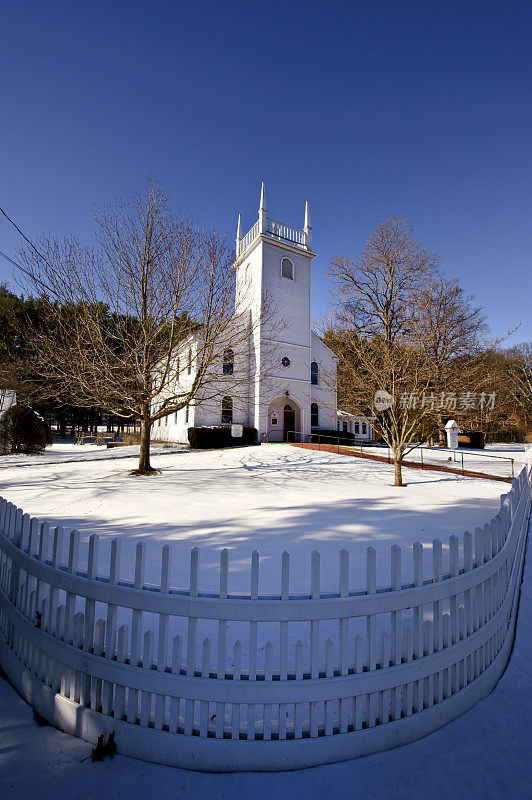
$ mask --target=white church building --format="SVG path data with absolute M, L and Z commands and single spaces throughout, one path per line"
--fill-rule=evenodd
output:
M 222 373 L 237 374 L 239 369 L 247 369 L 244 392 L 241 387 L 231 396 L 230 384 L 214 398 L 211 384 L 208 399 L 199 392 L 192 405 L 157 422 L 152 429 L 152 437 L 157 440 L 187 442 L 189 426 L 209 426 L 225 424 L 240 424 L 256 427 L 260 441 L 278 442 L 307 440 L 312 431 L 330 431 L 333 437 L 338 430 L 354 433 L 357 440 L 371 440 L 372 430 L 368 420 L 338 410 L 335 381 L 338 358 L 311 329 L 311 267 L 316 254 L 312 249 L 308 202 L 305 208 L 303 229 L 290 227 L 268 216 L 263 183 L 258 219 L 249 232 L 242 237 L 240 214 L 237 229 L 235 271 L 235 309 L 239 319 L 259 320 L 251 325 L 247 354 L 233 352 L 229 342 L 220 367 Z M 191 367 L 198 332 L 182 343 L 178 356 L 189 364 L 180 381 L 192 380 Z M 266 297 L 276 319 L 261 320 L 261 310 Z

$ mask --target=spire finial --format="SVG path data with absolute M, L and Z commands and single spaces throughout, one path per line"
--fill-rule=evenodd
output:
M 308 250 L 311 250 L 311 229 L 310 222 L 309 205 L 307 200 L 305 206 L 305 218 L 303 232 L 304 230 L 304 237 L 305 245 Z
M 259 211 L 266 211 L 265 196 L 265 190 L 264 183 L 263 181 L 261 185 L 261 189 L 260 204 Z
M 239 212 L 238 217 L 237 227 L 236 242 L 236 246 L 235 248 L 237 259 L 240 254 L 241 247 L 242 241 L 242 235 L 241 216 Z

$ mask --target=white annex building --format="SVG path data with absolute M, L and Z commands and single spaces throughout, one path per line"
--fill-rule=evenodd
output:
M 241 385 L 232 397 L 230 388 L 213 399 L 211 384 L 209 397 L 202 397 L 200 392 L 191 406 L 158 421 L 152 430 L 153 439 L 186 442 L 188 427 L 228 424 L 248 425 L 257 428 L 260 441 L 297 441 L 317 430 L 335 432 L 339 430 L 354 433 L 357 439 L 370 439 L 372 432 L 368 420 L 337 410 L 335 382 L 337 357 L 311 329 L 311 266 L 316 254 L 312 249 L 308 202 L 305 208 L 304 228 L 297 230 L 268 217 L 263 183 L 261 193 L 258 220 L 246 235 L 242 236 L 240 214 L 238 220 L 234 268 L 236 272 L 235 307 L 238 319 L 250 319 L 250 331 L 247 354 L 234 352 L 229 342 L 220 367 L 220 375 L 237 375 L 239 370 L 247 369 L 245 391 Z M 180 348 L 179 355 L 185 364 L 182 381 L 192 380 L 195 339 L 202 331 L 190 336 Z M 276 322 L 260 320 L 265 297 L 275 312 Z

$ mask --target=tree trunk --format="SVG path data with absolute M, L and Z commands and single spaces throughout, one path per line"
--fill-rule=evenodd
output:
M 394 454 L 394 458 L 395 478 L 394 486 L 403 486 L 402 477 L 402 456 L 398 455 L 399 454 Z
M 148 473 L 152 472 L 150 461 L 150 439 L 151 423 L 149 418 L 144 417 L 141 424 L 140 448 L 138 473 Z

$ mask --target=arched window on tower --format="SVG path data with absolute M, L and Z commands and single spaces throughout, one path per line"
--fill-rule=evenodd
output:
M 234 370 L 234 351 L 229 348 L 224 350 L 223 359 L 223 374 L 232 375 Z
M 311 405 L 311 427 L 319 427 L 319 409 L 317 403 L 313 402 Z
M 319 369 L 318 364 L 316 361 L 312 361 L 314 362 L 311 362 L 311 384 L 314 385 L 318 385 L 319 379 Z
M 231 397 L 225 396 L 222 400 L 221 408 L 222 416 L 222 424 L 232 424 L 233 418 L 233 402 Z
M 291 259 L 284 257 L 281 262 L 281 273 L 282 277 L 294 281 L 294 265 Z

